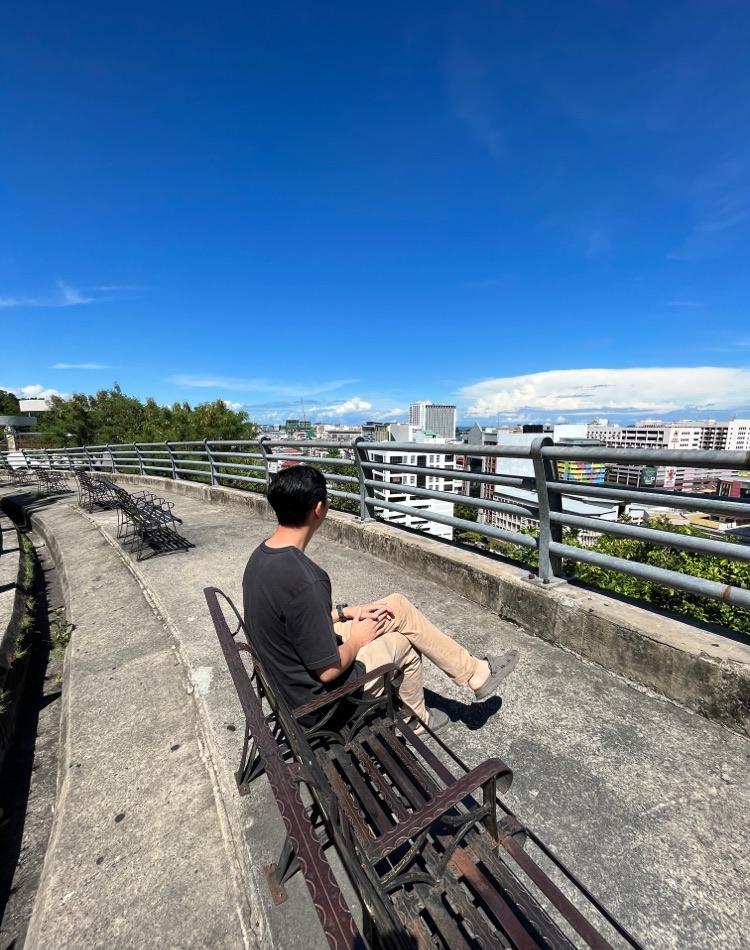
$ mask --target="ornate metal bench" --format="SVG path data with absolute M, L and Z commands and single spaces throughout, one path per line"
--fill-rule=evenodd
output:
M 79 506 L 91 512 L 96 508 L 110 509 L 116 505 L 111 492 L 100 476 L 83 469 L 77 468 L 74 472 L 78 489 Z
M 194 545 L 178 532 L 177 525 L 183 521 L 173 513 L 173 503 L 146 491 L 132 494 L 106 477 L 100 475 L 99 482 L 108 492 L 118 511 L 118 523 L 117 536 L 134 545 L 137 561 L 143 560 L 143 551 L 148 546 L 156 553 L 178 550 L 189 550 Z
M 528 828 L 524 827 L 496 794 L 511 786 L 512 770 L 495 757 L 471 769 L 422 722 L 425 732 L 418 736 L 411 713 L 400 704 L 395 686 L 396 668 L 385 666 L 291 711 L 255 654 L 240 615 L 230 599 L 215 587 L 203 592 L 246 719 L 243 751 L 236 779 L 241 794 L 248 794 L 250 783 L 266 769 L 283 816 L 287 805 L 289 782 L 306 786 L 311 801 L 305 817 L 308 838 L 313 831 L 335 847 L 363 909 L 363 936 L 372 948 L 552 947 L 567 950 L 582 943 L 595 949 L 612 946 L 599 927 L 603 927 L 622 945 L 637 947 L 636 941 Z M 284 883 L 301 866 L 310 887 L 294 835 L 288 830 L 278 863 L 270 869 L 269 883 L 275 902 L 285 899 Z M 384 695 L 374 699 L 361 696 L 362 685 L 383 675 Z M 286 792 L 278 793 L 279 775 L 287 769 Z M 250 671 L 243 661 L 243 654 L 253 661 Z
M 67 478 L 67 473 L 63 471 L 52 469 L 44 469 L 40 468 L 34 470 L 38 480 L 40 493 L 45 495 L 66 493 L 70 490 Z

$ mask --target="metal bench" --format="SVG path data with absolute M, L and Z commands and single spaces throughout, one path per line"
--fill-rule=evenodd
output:
M 95 508 L 110 509 L 116 505 L 109 487 L 103 481 L 101 476 L 78 467 L 74 472 L 78 489 L 79 507 L 92 512 Z
M 59 470 L 38 468 L 34 470 L 38 483 L 40 493 L 44 495 L 59 494 L 67 493 L 70 489 L 68 484 L 67 473 Z
M 619 946 L 639 947 L 637 942 L 497 796 L 511 785 L 512 771 L 497 757 L 471 769 L 423 722 L 424 734 L 414 733 L 419 724 L 397 697 L 394 666 L 373 671 L 292 711 L 260 662 L 234 603 L 215 587 L 203 592 L 246 719 L 243 750 L 236 778 L 240 793 L 247 794 L 251 782 L 273 761 L 272 769 L 280 771 L 279 755 L 292 780 L 308 789 L 310 802 L 306 820 L 325 846 L 334 845 L 363 909 L 362 933 L 370 948 L 404 948 L 549 947 L 567 950 L 581 944 L 606 949 L 614 938 Z M 271 868 L 269 883 L 275 902 L 285 899 L 284 884 L 300 865 L 294 839 L 288 832 L 277 864 Z M 378 698 L 365 698 L 360 691 L 365 683 L 384 676 L 384 693 Z M 268 713 L 259 719 L 260 703 L 265 703 Z M 250 671 L 242 660 L 245 656 L 253 661 Z M 276 795 L 282 815 L 286 803 Z
M 177 525 L 183 521 L 173 513 L 173 503 L 146 491 L 132 494 L 106 477 L 100 476 L 99 481 L 117 507 L 118 515 L 117 535 L 125 543 L 132 543 L 138 561 L 142 560 L 146 547 L 150 547 L 153 553 L 164 553 L 168 551 L 182 550 L 186 551 L 195 546 L 178 532 Z

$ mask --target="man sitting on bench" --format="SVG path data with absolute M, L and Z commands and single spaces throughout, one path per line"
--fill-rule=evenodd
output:
M 425 708 L 422 672 L 422 655 L 427 657 L 458 685 L 468 687 L 479 700 L 490 696 L 515 666 L 519 655 L 514 651 L 478 659 L 436 627 L 401 594 L 393 594 L 373 603 L 354 606 L 339 604 L 333 609 L 330 577 L 303 552 L 328 514 L 329 503 L 324 475 L 312 466 L 301 464 L 281 471 L 273 480 L 267 496 L 279 522 L 275 532 L 255 549 L 248 562 L 243 577 L 244 616 L 254 647 L 292 709 L 364 672 L 394 662 L 404 674 L 398 691 L 402 701 L 435 732 L 450 722 L 443 711 Z M 383 687 L 381 678 L 369 683 L 366 692 L 376 696 Z

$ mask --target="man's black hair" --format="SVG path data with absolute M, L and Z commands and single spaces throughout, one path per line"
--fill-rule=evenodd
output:
M 267 498 L 273 509 L 280 525 L 290 527 L 299 527 L 303 525 L 316 504 L 327 500 L 327 489 L 324 475 L 317 469 L 305 464 L 300 464 L 284 469 L 275 476 L 267 492 Z

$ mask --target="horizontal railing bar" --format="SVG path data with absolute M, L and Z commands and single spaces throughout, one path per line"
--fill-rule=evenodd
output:
M 290 454 L 278 454 L 274 452 L 269 457 L 274 460 L 286 461 L 303 462 L 313 464 L 326 464 L 344 466 L 352 466 L 356 463 L 349 459 L 308 456 L 301 456 Z
M 259 452 L 218 452 L 211 448 L 211 454 L 216 458 L 223 457 L 250 459 L 262 459 L 263 455 Z
M 223 445 L 251 445 L 257 448 L 259 447 L 259 441 L 256 439 L 252 440 L 234 439 L 230 439 L 226 440 L 207 440 L 207 444 L 210 446 Z
M 328 494 L 334 497 L 338 497 L 343 498 L 354 501 L 359 501 L 359 494 L 355 494 L 350 492 L 329 488 L 327 490 Z
M 172 448 L 176 448 L 178 446 L 190 446 L 194 445 L 199 446 L 204 446 L 205 442 L 202 440 L 196 440 L 174 441 L 170 440 L 163 444 L 168 445 Z
M 191 475 L 209 476 L 209 472 L 197 470 L 195 469 L 183 468 L 175 466 L 174 471 Z
M 455 504 L 465 504 L 473 507 L 520 515 L 538 521 L 538 507 L 536 513 L 529 508 L 504 502 L 497 502 L 493 500 L 475 498 L 450 492 L 419 488 L 415 486 L 399 484 L 394 482 L 365 479 L 363 484 L 376 490 L 386 489 L 392 491 L 414 496 L 432 498 Z
M 627 465 L 654 464 L 660 467 L 669 466 L 700 468 L 742 469 L 750 468 L 750 452 L 719 450 L 685 449 L 613 448 L 602 446 L 571 446 L 559 445 L 542 446 L 541 453 L 544 458 L 556 460 L 590 460 L 604 462 L 620 462 Z
M 743 589 L 674 571 L 589 550 L 553 541 L 549 543 L 551 553 L 580 562 L 589 563 L 607 570 L 613 570 L 656 583 L 686 591 L 701 596 L 706 596 L 745 608 L 750 608 L 750 590 Z
M 443 515 L 423 509 L 415 509 L 410 507 L 373 498 L 367 497 L 366 502 L 375 506 L 392 510 L 425 520 L 432 521 L 465 530 L 471 530 L 486 536 L 536 549 L 537 545 L 536 539 L 532 536 L 497 528 L 490 525 L 478 525 L 474 522 Z
M 482 484 L 496 484 L 510 487 L 527 488 L 534 485 L 533 476 L 511 476 L 490 474 L 468 473 L 462 469 L 443 469 L 392 463 L 369 462 L 363 460 L 362 467 L 366 469 L 379 470 L 446 478 L 452 480 L 475 482 Z
M 486 457 L 531 458 L 531 445 L 476 446 L 465 443 L 425 443 L 403 442 L 367 443 L 359 443 L 360 447 L 365 447 L 368 452 L 408 452 L 412 454 L 433 454 Z
M 223 462 L 217 459 L 216 464 L 216 468 L 245 468 L 252 472 L 265 472 L 265 468 L 261 465 L 251 465 L 241 462 Z
M 265 472 L 265 468 L 261 465 L 252 465 L 220 461 L 216 461 L 215 466 L 218 469 L 223 469 L 228 468 L 254 471 Z
M 149 471 L 165 471 L 171 473 L 172 469 L 170 465 L 169 467 L 150 465 L 144 465 L 144 470 Z
M 641 526 L 564 513 L 550 512 L 550 520 L 570 527 L 576 527 L 601 533 L 630 539 L 651 542 L 664 546 L 693 551 L 708 555 L 746 561 L 750 561 L 750 545 L 728 542 L 662 530 L 646 528 Z
M 258 478 L 250 476 L 243 476 L 236 474 L 223 474 L 217 471 L 216 476 L 217 480 L 219 479 L 249 482 L 255 484 L 261 484 L 265 486 L 266 482 L 264 478 Z
M 750 503 L 737 502 L 729 499 L 723 500 L 708 495 L 704 496 L 677 492 L 670 494 L 644 487 L 642 488 L 628 487 L 618 488 L 561 481 L 549 481 L 547 485 L 548 491 L 569 495 L 637 502 L 645 504 L 690 510 L 746 515 L 750 518 Z
M 353 443 L 334 440 L 296 440 L 292 439 L 274 440 L 270 440 L 264 439 L 262 443 L 270 448 L 279 447 L 294 447 L 301 446 L 305 448 L 351 448 Z
M 338 483 L 347 483 L 359 485 L 359 479 L 354 476 L 342 475 L 335 473 L 323 473 L 326 481 L 332 481 Z M 359 493 L 355 496 L 359 499 Z

